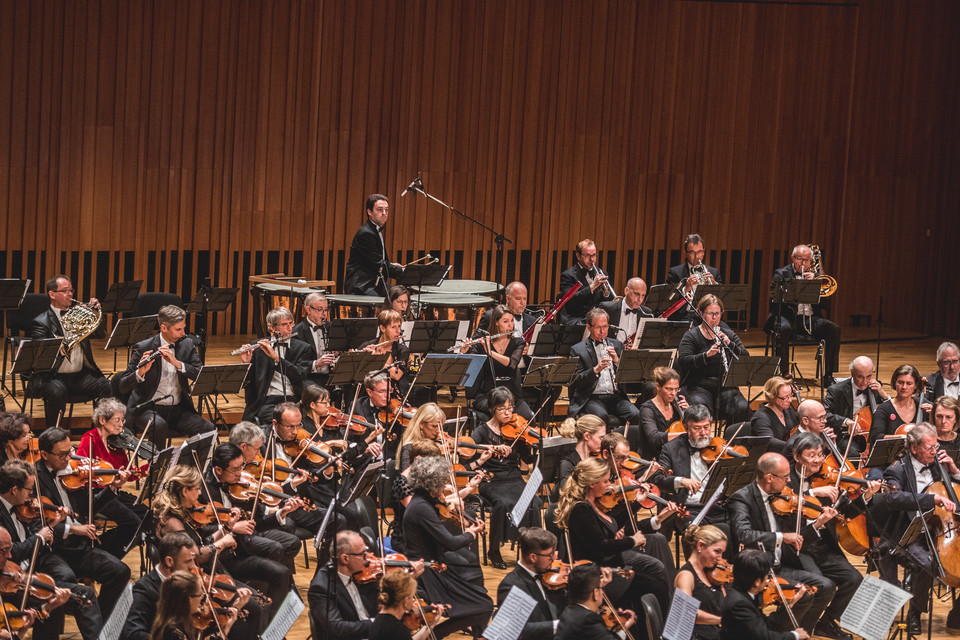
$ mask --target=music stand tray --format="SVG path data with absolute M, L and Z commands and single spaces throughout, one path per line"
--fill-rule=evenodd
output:
M 10 372 L 11 375 L 20 374 L 26 375 L 31 373 L 47 371 L 51 370 L 57 362 L 63 338 L 26 339 L 19 344 Z
M 327 352 L 348 352 L 352 349 L 357 349 L 362 344 L 376 338 L 379 324 L 376 318 L 345 318 L 331 320 L 327 334 Z
M 114 326 L 103 350 L 112 349 L 128 348 L 152 336 L 157 326 L 158 315 L 145 316 L 119 319 Z
M 779 356 L 743 356 L 730 361 L 730 367 L 723 385 L 728 387 L 753 386 L 762 386 L 770 378 L 775 376 L 779 365 Z
M 457 320 L 429 321 L 417 320 L 410 323 L 404 323 L 410 327 L 409 335 L 406 339 L 411 353 L 432 353 L 448 351 L 454 347 L 458 341 L 464 339 L 470 322 Z
M 626 350 L 622 352 L 616 372 L 616 381 L 617 385 L 637 383 L 653 379 L 653 371 L 659 366 L 670 367 L 673 360 L 673 350 Z
M 563 357 L 559 356 L 547 357 L 536 356 L 532 358 L 527 368 L 522 381 L 521 387 L 560 387 L 569 385 L 575 379 L 578 359 L 573 357 Z
M 130 313 L 133 311 L 137 297 L 143 284 L 143 280 L 136 280 L 132 281 L 113 283 L 101 300 L 101 309 L 103 313 Z
M 640 319 L 643 328 L 641 333 L 638 324 L 638 334 L 634 344 L 634 348 L 641 349 L 677 349 L 683 336 L 690 327 L 689 322 L 663 320 L 659 319 Z
M 583 328 L 579 326 L 570 326 L 563 324 L 540 324 L 535 327 L 527 356 L 555 356 L 559 354 L 569 355 L 573 346 L 583 340 Z
M 22 303 L 31 284 L 31 280 L 26 280 L 11 278 L 4 278 L 0 280 L 0 311 L 13 310 L 18 309 Z
M 239 394 L 242 389 L 250 367 L 250 362 L 224 365 L 205 365 L 201 367 L 191 389 L 191 394 L 196 397 L 210 395 Z
M 345 508 L 358 499 L 369 494 L 376 484 L 380 477 L 384 462 L 381 460 L 369 463 L 364 469 L 360 477 L 355 480 L 349 488 L 349 493 L 345 500 L 341 501 L 341 507 Z
M 455 355 L 443 354 L 427 354 L 422 361 L 420 369 L 415 380 L 415 386 L 426 387 L 450 387 L 467 388 L 474 386 L 488 356 L 480 354 L 459 354 Z
M 431 265 L 419 264 L 413 264 L 407 265 L 400 276 L 395 279 L 397 284 L 410 287 L 435 286 L 444 280 L 451 267 L 451 266 L 436 263 Z
M 797 278 L 781 281 L 780 286 L 774 286 L 771 291 L 771 303 L 776 304 L 780 303 L 789 305 L 804 304 L 817 304 L 820 299 L 820 280 L 816 279 L 808 280 Z
M 190 302 L 185 306 L 185 311 L 196 314 L 203 313 L 213 313 L 225 311 L 236 298 L 239 288 L 235 287 L 211 287 L 206 290 L 202 289 L 198 291 Z M 204 310 L 204 303 L 206 300 L 206 307 Z
M 388 358 L 388 354 L 376 354 L 366 351 L 358 351 L 352 352 L 348 351 L 341 354 L 336 362 L 332 367 L 328 383 L 332 386 L 361 383 L 369 372 L 382 369 L 385 365 Z
M 651 310 L 655 315 L 659 315 L 668 308 L 672 302 L 670 296 L 677 290 L 677 284 L 659 284 L 650 287 L 643 304 Z

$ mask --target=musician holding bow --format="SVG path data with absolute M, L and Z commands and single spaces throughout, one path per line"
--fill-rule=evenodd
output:
M 882 385 L 874 376 L 874 363 L 868 356 L 859 356 L 849 364 L 850 378 L 837 382 L 826 390 L 824 405 L 827 411 L 827 425 L 840 435 L 838 439 L 838 447 L 845 449 L 850 435 L 858 430 L 857 417 L 865 408 L 871 417 L 879 405 L 889 398 Z M 850 446 L 850 458 L 858 458 L 865 449 L 868 433 L 856 433 Z

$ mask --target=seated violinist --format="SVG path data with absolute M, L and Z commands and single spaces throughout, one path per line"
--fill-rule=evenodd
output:
M 723 557 L 727 547 L 727 536 L 723 531 L 712 525 L 697 526 L 691 525 L 684 533 L 684 539 L 691 551 L 687 555 L 687 562 L 679 570 L 674 581 L 674 586 L 679 590 L 697 599 L 700 603 L 696 618 L 692 640 L 718 640 L 720 636 L 720 623 L 726 591 L 724 585 L 728 582 L 722 573 Z
M 560 577 L 555 571 L 552 575 L 549 571 L 557 558 L 557 539 L 554 534 L 539 527 L 520 528 L 519 537 L 519 550 L 517 564 L 501 581 L 497 590 L 497 606 L 501 606 L 512 588 L 516 587 L 535 600 L 537 604 L 526 621 L 520 636 L 521 640 L 546 640 L 554 637 L 560 616 L 565 606 L 566 587 L 561 584 L 556 586 L 545 586 L 541 578 Z
M 26 456 L 33 440 L 32 419 L 28 414 L 16 412 L 0 412 L 0 464 L 9 460 L 18 460 Z
M 71 593 L 69 589 L 56 587 L 49 599 L 40 602 L 33 598 L 28 599 L 28 606 L 23 612 L 23 617 L 19 620 L 23 623 L 18 630 L 15 623 L 11 623 L 13 635 L 8 634 L 0 637 L 10 640 L 25 638 L 26 634 L 36 620 L 49 619 L 50 615 L 70 599 Z M 8 531 L 0 525 L 0 550 L 2 554 L 0 558 L 5 564 L 11 562 L 13 556 L 12 552 L 13 542 Z M 11 620 L 17 619 L 16 613 L 8 611 L 8 615 Z M 62 617 L 62 609 L 57 615 Z M 35 637 L 41 637 L 35 634 Z
M 340 441 L 366 446 L 367 435 L 370 431 L 368 423 L 359 416 L 354 416 L 353 421 L 349 427 L 346 423 L 347 412 L 340 412 L 331 406 L 331 397 L 329 391 L 325 388 L 314 384 L 310 384 L 305 386 L 300 398 L 299 407 L 303 427 L 310 435 L 317 434 L 317 440 L 324 442 L 334 441 L 335 446 Z M 374 448 L 375 458 L 379 456 L 380 449 Z M 372 440 L 370 444 L 380 445 Z
M 850 378 L 837 382 L 826 390 L 824 405 L 827 412 L 827 425 L 836 432 L 842 434 L 838 439 L 838 447 L 842 450 L 846 449 L 849 433 L 857 433 L 850 447 L 850 458 L 858 458 L 865 449 L 868 433 L 863 433 L 858 426 L 858 417 L 863 410 L 869 415 L 864 420 L 863 430 L 869 432 L 872 416 L 880 404 L 889 397 L 881 382 L 874 377 L 874 363 L 868 356 L 858 356 L 849 365 Z
M 365 377 L 363 383 L 363 390 L 366 394 L 360 393 L 352 413 L 367 423 L 386 428 L 391 426 L 391 422 L 381 420 L 382 411 L 390 405 L 390 385 L 391 379 L 387 372 L 379 371 L 371 371 Z M 384 459 L 393 459 L 396 455 L 402 427 L 398 421 L 389 432 L 377 436 L 376 441 L 382 445 Z M 365 438 L 372 430 L 369 427 Z
M 445 455 L 453 455 L 453 438 L 443 431 L 446 416 L 442 409 L 435 403 L 425 403 L 416 410 L 410 420 L 400 440 L 397 468 L 401 472 L 409 467 L 412 461 L 409 454 L 412 445 L 416 442 L 426 440 L 436 442 Z M 493 453 L 490 447 L 475 449 L 468 446 L 458 450 L 460 458 L 466 468 L 472 471 L 478 469 Z M 473 440 L 460 435 L 460 442 L 470 445 Z M 441 443 L 441 433 L 444 441 Z
M 601 567 L 593 563 L 572 567 L 568 578 L 567 595 L 567 604 L 558 620 L 556 640 L 600 640 L 604 639 L 619 640 L 623 636 L 608 629 L 604 620 L 600 614 L 600 608 L 604 603 L 603 586 L 603 573 Z M 616 614 L 622 622 L 622 627 L 627 631 L 637 623 L 636 614 L 631 610 L 619 609 Z
M 510 390 L 504 387 L 496 387 L 489 393 L 489 405 L 493 415 L 488 422 L 479 424 L 473 432 L 472 439 L 479 445 L 493 445 L 495 455 L 484 462 L 480 468 L 493 475 L 490 482 L 483 483 L 479 489 L 480 495 L 492 504 L 488 541 L 490 562 L 495 568 L 506 569 L 505 564 L 500 553 L 500 545 L 514 527 L 508 523 L 506 515 L 516 504 L 526 484 L 520 469 L 520 461 L 529 464 L 535 460 L 535 446 L 529 444 L 529 439 L 517 436 L 511 437 L 504 433 L 504 428 L 517 428 L 527 423 L 514 412 L 514 397 Z M 536 495 L 519 526 L 529 526 L 539 512 L 541 501 Z
M 937 507 L 953 514 L 959 506 L 948 497 L 929 491 L 930 486 L 943 481 L 940 471 L 940 465 L 954 483 L 960 480 L 960 471 L 946 451 L 937 449 L 936 430 L 928 424 L 921 422 L 906 433 L 907 454 L 884 471 L 883 478 L 891 490 L 874 496 L 870 503 L 871 516 L 878 524 L 880 536 L 878 546 L 880 557 L 878 568 L 881 579 L 898 585 L 898 563 L 911 569 L 911 599 L 907 617 L 907 632 L 912 635 L 920 635 L 922 615 L 927 609 L 933 575 L 938 571 L 924 534 L 906 549 L 900 548 L 897 543 L 920 509 L 925 512 Z M 960 629 L 960 608 L 955 604 L 947 618 L 947 628 Z
M 923 394 L 922 384 L 923 378 L 913 365 L 905 364 L 896 368 L 891 377 L 891 387 L 895 390 L 894 394 L 878 405 L 873 415 L 869 435 L 869 443 L 871 447 L 875 441 L 889 435 L 895 435 L 899 427 L 905 424 L 915 424 L 925 421 L 932 407 Z
M 151 639 L 156 640 L 188 640 L 198 636 L 216 640 L 224 640 L 220 633 L 228 635 L 238 618 L 237 609 L 230 607 L 221 608 L 222 614 L 218 613 L 215 624 L 212 617 L 204 620 L 204 613 L 210 613 L 210 606 L 200 576 L 187 571 L 175 571 L 161 584 L 157 609 L 158 613 L 151 630 Z
M 387 572 L 380 581 L 378 600 L 379 608 L 378 614 L 374 619 L 370 634 L 370 640 L 429 640 L 434 637 L 433 628 L 442 621 L 446 605 L 421 603 L 417 596 L 417 583 L 414 577 L 402 571 Z M 412 625 L 420 625 L 415 633 L 411 633 Z
M 733 579 L 723 604 L 719 636 L 721 640 L 807 640 L 811 635 L 803 628 L 797 628 L 790 631 L 777 631 L 756 604 L 756 596 L 762 591 L 769 580 L 769 575 L 772 564 L 767 554 L 760 551 L 747 549 L 741 552 L 733 562 Z
M 526 344 L 522 338 L 514 335 L 515 319 L 513 314 L 506 305 L 498 305 L 493 308 L 490 320 L 491 329 L 487 334 L 477 338 L 478 342 L 461 347 L 461 352 L 488 356 L 487 361 L 482 369 L 477 383 L 467 395 L 473 397 L 473 408 L 484 416 L 490 415 L 490 391 L 497 386 L 504 386 L 510 389 L 516 399 L 516 412 L 527 420 L 533 418 L 533 412 L 521 396 L 520 380 L 518 371 Z

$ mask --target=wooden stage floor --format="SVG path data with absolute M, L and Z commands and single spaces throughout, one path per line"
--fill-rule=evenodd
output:
M 943 338 L 927 337 L 900 331 L 885 331 L 880 347 L 879 379 L 888 385 L 891 373 L 898 366 L 905 363 L 913 364 L 925 375 L 936 370 L 935 351 Z M 841 375 L 846 375 L 847 364 L 856 356 L 866 355 L 876 359 L 877 352 L 876 329 L 848 329 L 844 330 L 844 342 L 841 349 Z M 210 341 L 206 359 L 212 364 L 224 364 L 238 361 L 228 353 L 255 336 L 214 336 Z M 502 553 L 508 565 L 507 571 L 484 567 L 485 582 L 492 595 L 502 578 L 515 562 L 516 553 L 505 546 Z M 815 362 L 816 346 L 804 346 L 796 349 L 796 360 L 802 374 L 811 380 L 816 370 Z M 934 601 L 933 638 L 946 637 L 945 620 L 951 605 L 948 597 L 946 602 Z M 225 403 L 221 398 L 219 406 L 229 424 L 240 420 L 243 399 L 238 396 L 228 396 Z M 314 555 L 309 571 L 303 566 L 303 554 L 299 555 L 295 580 L 304 599 L 316 566 Z M 745 345 L 755 354 L 763 352 L 764 336 L 758 329 L 741 333 Z M 103 351 L 101 342 L 94 341 L 96 359 L 104 372 L 113 372 L 113 353 Z M 77 405 L 71 427 L 77 432 L 89 424 L 90 405 Z M 302 639 L 310 634 L 306 610 L 293 626 L 287 637 Z M 126 558 L 135 579 L 139 576 L 139 555 L 132 551 Z M 72 619 L 68 617 L 64 637 L 79 640 L 80 636 Z M 820 388 L 813 385 L 802 392 L 802 396 L 820 399 Z M 852 564 L 864 573 L 865 564 L 862 558 L 851 558 Z M 33 411 L 35 415 L 42 416 L 41 401 L 36 401 Z M 121 353 L 117 365 L 122 368 L 125 354 Z M 12 400 L 6 399 L 8 410 L 13 408 Z M 923 624 L 926 637 L 926 617 Z M 755 388 L 753 394 L 760 390 Z

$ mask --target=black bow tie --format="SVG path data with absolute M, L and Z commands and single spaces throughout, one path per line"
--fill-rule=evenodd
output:
M 59 310 L 58 313 L 58 315 L 62 317 L 64 315 L 69 311 L 67 310 Z
M 584 270 L 586 275 L 591 278 L 595 278 L 596 277 L 596 273 L 595 269 L 591 269 L 587 270 Z
M 323 325 L 314 325 L 312 328 L 313 331 L 319 333 L 323 332 Z
M 857 389 L 856 394 L 857 396 L 866 395 L 868 394 L 868 389 Z
M 625 312 L 628 315 L 638 315 L 639 311 L 639 308 L 633 308 L 635 309 L 627 308 L 626 307 Z
M 947 386 L 951 387 L 956 386 L 960 386 L 960 379 L 957 380 L 952 382 L 948 382 L 947 385 Z
M 606 346 L 605 341 L 599 341 L 591 339 L 592 342 L 595 347 L 598 346 Z

